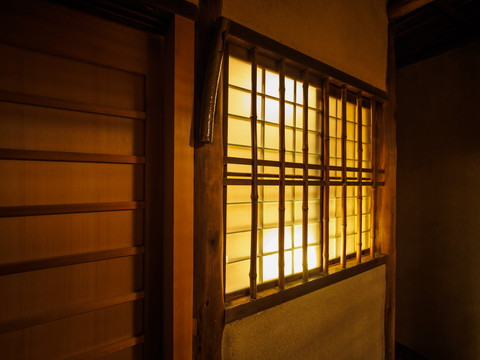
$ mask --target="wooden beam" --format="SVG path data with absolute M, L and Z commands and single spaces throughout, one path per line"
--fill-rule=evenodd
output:
M 377 195 L 375 199 L 375 206 L 377 223 L 375 229 L 376 233 L 377 251 L 382 254 L 389 254 L 386 266 L 386 291 L 385 314 L 385 360 L 393 360 L 395 356 L 394 346 L 395 342 L 395 279 L 396 257 L 396 170 L 397 158 L 395 110 L 396 106 L 395 91 L 395 66 L 394 37 L 391 23 L 389 29 L 389 38 L 387 72 L 387 89 L 389 96 L 389 100 L 385 102 L 376 122 L 376 138 L 374 147 L 377 151 L 376 166 L 385 170 L 385 185 L 377 187 Z
M 101 105 L 88 104 L 77 102 L 58 99 L 42 96 L 11 92 L 10 91 L 0 90 L 0 101 L 36 106 L 65 110 L 112 116 L 113 116 L 144 120 L 146 116 L 144 111 L 124 109 Z
M 163 176 L 164 186 L 163 209 L 164 227 L 163 254 L 164 266 L 163 283 L 164 307 L 163 311 L 164 339 L 164 357 L 168 359 L 192 359 L 193 319 L 193 235 L 194 171 L 194 152 L 191 137 L 193 122 L 194 77 L 194 21 L 175 14 L 166 39 L 167 72 L 165 81 L 166 113 L 164 135 L 164 172 Z
M 67 266 L 117 258 L 137 255 L 144 253 L 144 246 L 132 247 L 106 250 L 77 254 L 68 255 L 35 260 L 1 264 L 0 267 L 0 276 L 25 272 L 48 269 L 58 267 Z
M 198 142 L 195 151 L 195 196 L 194 203 L 195 221 L 194 232 L 195 238 L 194 267 L 195 271 L 194 292 L 194 317 L 196 321 L 196 332 L 194 340 L 194 359 L 217 360 L 221 359 L 222 336 L 224 327 L 224 302 L 223 279 L 224 250 L 223 225 L 223 146 L 223 124 L 218 120 L 213 129 L 213 143 L 202 145 Z M 207 64 L 208 53 L 212 47 L 211 41 L 214 31 L 214 24 L 221 13 L 222 5 L 222 0 L 199 0 L 199 17 L 196 30 L 197 38 L 195 77 L 195 99 L 201 99 Z M 223 90 L 219 88 L 219 97 L 217 101 L 217 120 L 222 118 L 224 106 Z M 197 130 L 200 123 L 198 116 L 201 107 L 199 101 L 195 106 L 196 122 Z M 222 85 L 225 79 L 221 78 Z
M 68 162 L 82 162 L 105 163 L 128 164 L 145 164 L 145 157 L 142 156 L 107 154 L 85 153 L 54 151 L 33 150 L 17 149 L 8 149 L 0 148 L 0 159 L 17 160 L 51 161 Z
M 63 204 L 39 205 L 15 206 L 0 207 L 0 217 L 17 217 L 24 216 L 47 215 L 62 214 L 77 213 L 102 212 L 143 209 L 146 204 L 142 201 L 128 201 L 124 202 L 95 203 Z
M 408 14 L 434 1 L 435 0 L 402 0 L 404 1 L 399 1 L 391 3 L 388 6 L 387 12 L 389 21 L 391 22 Z
M 143 299 L 145 295 L 143 291 L 141 291 L 93 301 L 85 303 L 75 304 L 51 310 L 21 318 L 10 320 L 0 322 L 0 334 L 2 334 L 17 331 L 31 327 L 66 318 L 79 315 L 88 312 L 90 312 L 125 303 Z
M 257 134 L 257 73 L 256 50 L 254 47 L 251 51 L 251 79 L 252 83 L 251 102 L 251 145 L 252 162 L 251 177 L 251 233 L 250 256 L 250 269 L 249 273 L 250 283 L 250 297 L 255 300 L 257 292 L 257 258 L 258 238 L 257 234 L 258 224 L 258 161 Z

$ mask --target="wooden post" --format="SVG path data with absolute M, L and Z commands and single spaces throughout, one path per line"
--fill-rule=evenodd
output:
M 223 216 L 223 162 L 218 160 L 223 158 L 223 143 L 221 115 L 223 111 L 223 90 L 220 90 L 217 105 L 217 114 L 213 130 L 213 143 L 201 146 L 196 146 L 195 151 L 194 177 L 195 189 L 194 206 L 195 216 L 194 241 L 195 245 L 194 260 L 195 279 L 194 286 L 194 300 L 193 315 L 196 320 L 196 331 L 194 341 L 194 359 L 215 360 L 221 359 L 221 349 L 224 318 L 223 265 L 224 261 Z M 195 78 L 195 99 L 201 99 L 206 68 L 207 54 L 211 48 L 211 40 L 215 22 L 221 13 L 222 4 L 221 0 L 199 0 L 199 17 L 196 30 L 197 38 Z M 200 113 L 200 104 L 195 102 L 196 116 Z M 195 121 L 197 131 L 199 125 L 197 116 Z
M 385 102 L 377 123 L 375 145 L 378 155 L 376 160 L 378 168 L 385 170 L 385 185 L 377 187 L 377 196 L 375 200 L 375 204 L 377 223 L 376 235 L 377 251 L 383 254 L 388 254 L 386 277 L 385 344 L 387 360 L 392 360 L 396 357 L 394 349 L 395 343 L 395 278 L 396 256 L 395 238 L 396 230 L 396 167 L 397 159 L 395 110 L 396 106 L 395 91 L 395 60 L 392 28 L 389 32 L 388 62 L 387 67 L 387 89 L 389 100 Z
M 371 164 L 372 170 L 372 181 L 370 207 L 371 205 L 370 214 L 370 256 L 374 259 L 376 252 L 376 235 L 375 231 L 376 217 L 376 209 L 375 205 L 377 182 L 377 167 L 376 160 L 377 156 L 375 142 L 376 144 L 376 132 L 377 112 L 376 101 L 374 97 L 371 100 L 370 114 L 371 124 L 371 148 L 372 160 Z
M 302 278 L 304 282 L 308 282 L 308 208 L 308 149 L 309 151 L 308 142 L 308 89 L 309 87 L 308 70 L 305 70 L 303 76 L 303 145 L 302 149 L 303 153 L 303 192 L 302 215 Z
M 341 201 L 342 205 L 341 230 L 341 239 L 342 243 L 341 250 L 341 257 L 340 262 L 343 268 L 346 268 L 346 258 L 347 236 L 347 177 L 346 166 L 347 156 L 346 152 L 347 132 L 347 118 L 346 110 L 347 100 L 347 89 L 345 84 L 341 90 L 341 106 L 342 112 L 341 145 L 342 153 L 341 151 L 342 161 L 342 197 Z
M 251 102 L 251 136 L 252 172 L 251 195 L 251 239 L 250 262 L 250 270 L 249 274 L 250 280 L 250 298 L 255 300 L 257 292 L 257 247 L 258 243 L 257 239 L 258 227 L 258 176 L 257 131 L 257 72 L 256 47 L 251 50 L 251 79 L 252 83 Z
M 329 133 L 329 79 L 325 78 L 322 85 L 324 106 L 323 107 L 323 142 L 323 182 L 324 180 L 322 205 L 323 209 L 322 218 L 322 237 L 323 245 L 322 249 L 323 253 L 323 270 L 325 274 L 328 274 L 329 260 L 329 176 L 330 178 L 329 169 L 329 159 L 330 153 L 329 148 L 330 144 Z
M 164 335 L 164 357 L 171 359 L 184 359 L 192 357 L 193 301 L 193 212 L 194 186 L 193 182 L 194 168 L 194 153 L 190 138 L 192 127 L 194 87 L 194 21 L 175 15 L 172 20 L 166 40 L 166 61 L 169 71 L 166 71 L 165 83 L 166 113 L 164 133 L 164 166 L 165 172 L 163 176 L 164 185 L 163 212 L 164 222 L 163 239 L 155 239 L 164 243 L 163 265 L 164 275 L 163 291 L 164 307 L 163 315 Z
M 362 93 L 358 91 L 356 100 L 357 112 L 358 137 L 357 145 L 357 149 L 358 153 L 357 157 L 358 161 L 358 177 L 357 200 L 357 232 L 356 255 L 357 263 L 361 263 L 362 253 L 362 203 L 363 189 L 362 185 L 363 179 L 362 171 L 363 163 L 363 156 L 362 133 Z
M 285 262 L 284 258 L 285 258 L 284 246 L 285 242 L 285 155 L 286 151 L 285 146 L 285 63 L 283 59 L 280 61 L 279 88 L 279 93 L 280 97 L 279 102 L 279 122 L 280 128 L 279 135 L 279 139 L 280 177 L 279 200 L 279 240 L 278 247 L 279 251 L 278 262 L 278 285 L 281 290 L 283 290 L 285 286 L 285 277 L 284 272 Z

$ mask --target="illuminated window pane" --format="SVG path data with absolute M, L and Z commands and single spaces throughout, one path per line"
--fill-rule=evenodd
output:
M 251 114 L 251 97 L 250 93 L 243 91 L 235 89 L 229 89 L 228 102 L 228 108 L 229 114 L 233 115 L 242 116 L 246 118 L 249 118 Z
M 278 254 L 273 254 L 271 255 L 267 255 L 263 257 L 263 281 L 266 281 L 278 278 Z
M 251 204 L 227 204 L 227 232 L 242 231 L 251 230 Z
M 227 234 L 226 239 L 226 249 L 227 263 L 237 261 L 243 258 L 244 259 L 250 257 L 250 244 L 251 233 L 252 232 L 248 231 L 229 234 Z
M 329 114 L 324 114 L 322 87 L 317 83 L 308 85 L 308 129 L 303 128 L 303 86 L 301 80 L 286 76 L 285 81 L 284 127 L 285 159 L 285 172 L 286 178 L 284 212 L 284 246 L 285 276 L 303 272 L 303 251 L 307 251 L 308 269 L 317 269 L 321 266 L 322 201 L 328 202 L 329 246 L 329 259 L 338 261 L 343 248 L 342 225 L 346 220 L 346 255 L 354 255 L 361 236 L 363 250 L 370 247 L 371 227 L 371 205 L 370 186 L 363 186 L 362 207 L 358 208 L 358 185 L 350 183 L 358 180 L 358 147 L 360 141 L 363 151 L 361 166 L 371 170 L 372 133 L 372 121 L 369 107 L 362 107 L 362 122 L 358 124 L 357 106 L 349 93 L 346 105 L 346 119 L 342 119 L 342 99 L 338 98 L 338 87 L 329 98 Z M 272 69 L 266 69 L 262 64 L 257 67 L 257 154 L 259 161 L 267 161 L 258 166 L 259 182 L 267 181 L 257 185 L 258 196 L 257 263 L 257 283 L 278 279 L 280 194 L 280 119 L 280 75 Z M 226 293 L 249 287 L 250 250 L 252 231 L 251 216 L 252 208 L 251 189 L 252 163 L 235 164 L 227 163 L 228 178 L 236 181 L 235 186 L 228 183 L 226 194 L 226 231 L 225 235 Z M 251 159 L 252 147 L 250 118 L 251 114 L 251 66 L 248 62 L 230 57 L 228 95 L 227 156 Z M 330 156 L 328 160 L 331 167 L 330 173 L 329 198 L 322 199 L 322 186 L 318 185 L 319 178 L 325 174 L 323 168 L 307 169 L 309 179 L 306 224 L 304 224 L 303 193 L 303 164 L 303 146 L 304 130 L 308 141 L 307 165 L 323 165 L 322 153 L 325 145 L 322 140 L 325 117 L 329 125 Z M 343 193 L 343 168 L 345 164 L 350 168 L 347 172 L 346 194 Z M 306 225 L 307 249 L 303 249 L 303 232 Z M 372 180 L 372 171 L 363 173 L 361 177 Z M 361 124 L 361 139 L 357 138 Z M 317 185 L 311 185 L 313 179 Z
M 249 286 L 249 280 L 250 260 L 246 260 L 234 263 L 230 263 L 226 265 L 226 293 L 228 293 L 246 288 Z
M 277 124 L 279 123 L 279 102 L 280 101 L 267 98 L 265 100 L 265 121 L 270 122 Z
M 317 108 L 318 106 L 318 89 L 312 86 L 309 86 L 308 91 L 308 106 L 311 107 Z
M 231 57 L 229 63 L 229 84 L 244 88 L 246 89 L 251 90 L 251 64 L 247 62 Z
M 250 147 L 251 145 L 251 135 L 250 133 L 251 125 L 250 121 L 240 119 L 230 118 L 228 128 L 228 143 L 236 145 L 242 145 Z
M 293 79 L 286 77 L 285 80 L 285 100 L 293 102 L 294 100 L 295 81 Z
M 285 106 L 285 124 L 288 126 L 294 126 L 294 106 L 290 104 L 287 103 Z
M 265 70 L 265 82 L 266 80 L 265 87 L 265 92 L 266 94 L 274 97 L 279 98 L 279 77 L 278 73 L 275 73 L 267 70 L 266 72 Z

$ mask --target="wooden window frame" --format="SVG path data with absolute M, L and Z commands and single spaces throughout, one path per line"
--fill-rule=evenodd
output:
M 242 181 L 228 178 L 227 164 L 240 160 L 227 157 L 228 91 L 228 61 L 229 55 L 246 61 L 252 65 L 252 99 L 256 98 L 256 67 L 261 66 L 279 73 L 281 88 L 286 76 L 321 87 L 324 98 L 323 116 L 328 116 L 328 96 L 342 98 L 344 107 L 348 101 L 356 103 L 358 110 L 366 106 L 370 108 L 372 116 L 372 168 L 368 170 L 362 169 L 361 162 L 359 168 L 347 168 L 344 158 L 340 167 L 328 167 L 328 140 L 322 139 L 322 143 L 324 160 L 320 166 L 321 170 L 327 174 L 332 170 L 342 171 L 342 178 L 336 184 L 323 177 L 319 183 L 323 190 L 321 205 L 324 214 L 328 214 L 328 190 L 331 185 L 338 185 L 345 188 L 342 196 L 343 210 L 345 214 L 345 200 L 346 186 L 359 186 L 358 205 L 361 210 L 362 202 L 362 187 L 372 187 L 372 212 L 375 212 L 376 187 L 384 185 L 384 171 L 379 169 L 375 162 L 376 158 L 375 134 L 377 130 L 377 118 L 382 117 L 382 105 L 386 97 L 386 93 L 364 82 L 252 31 L 232 21 L 225 55 L 223 83 L 223 142 L 224 164 L 223 219 L 224 249 L 226 249 L 226 187 Z M 321 216 L 323 224 L 320 244 L 322 257 L 319 268 L 307 270 L 303 264 L 303 271 L 286 277 L 282 273 L 279 265 L 279 278 L 257 286 L 254 280 L 256 276 L 256 261 L 251 261 L 250 272 L 250 288 L 246 291 L 242 290 L 225 295 L 225 324 L 256 313 L 343 280 L 387 263 L 388 256 L 379 252 L 375 245 L 376 237 L 375 215 L 372 215 L 371 236 L 372 247 L 362 251 L 360 242 L 352 256 L 347 256 L 345 252 L 346 237 L 342 234 L 344 246 L 340 258 L 328 259 L 328 242 L 322 239 L 328 239 L 328 216 Z M 255 170 L 259 162 L 256 158 L 256 140 L 255 129 L 256 117 L 256 104 L 252 100 L 252 159 L 246 159 L 245 164 L 252 164 L 252 177 L 243 181 L 252 185 L 252 227 L 256 229 L 256 219 L 258 174 Z M 280 147 L 280 176 L 274 185 L 280 185 L 280 189 L 285 188 L 284 153 L 281 142 Z M 363 180 L 347 181 L 346 171 L 356 171 L 356 175 Z M 252 236 L 251 254 L 250 258 L 256 257 L 256 236 Z M 371 172 L 371 181 L 365 181 L 362 177 L 362 173 Z M 223 253 L 223 289 L 225 289 L 225 257 Z M 359 136 L 361 140 L 361 109 L 358 121 L 360 131 Z M 362 146 L 358 146 L 358 159 L 362 157 Z M 304 189 L 309 180 L 304 176 L 302 180 Z M 282 110 L 285 106 L 280 106 L 280 123 L 282 123 Z M 328 134 L 328 125 L 321 130 L 324 134 Z M 362 217 L 357 215 L 360 230 Z M 280 104 L 284 100 L 280 91 Z M 279 255 L 284 251 L 279 245 Z M 346 146 L 342 138 L 342 149 Z M 280 203 L 284 199 L 280 193 Z M 305 218 L 302 222 L 305 227 Z M 280 128 L 286 128 L 280 124 Z
M 385 255 L 374 258 L 376 263 L 365 262 L 355 267 L 353 275 L 348 268 L 337 274 L 332 271 L 330 276 L 289 289 L 277 294 L 254 301 L 246 301 L 245 305 L 239 304 L 234 308 L 225 308 L 223 280 L 224 243 L 223 236 L 223 182 L 224 162 L 220 160 L 223 153 L 223 137 L 222 121 L 216 121 L 212 130 L 213 142 L 208 145 L 196 145 L 195 154 L 195 236 L 194 355 L 196 359 L 222 359 L 222 338 L 225 324 L 303 295 L 311 287 L 314 291 L 322 287 L 342 280 L 350 275 L 354 276 L 359 272 L 369 270 L 368 266 L 386 265 L 385 334 L 385 353 L 387 359 L 394 359 L 395 283 L 395 199 L 396 151 L 394 110 L 395 106 L 394 81 L 394 57 L 393 38 L 389 34 L 387 85 L 388 93 L 373 86 L 234 22 L 230 21 L 229 34 L 243 44 L 247 43 L 246 39 L 268 52 L 273 52 L 309 68 L 314 69 L 333 78 L 369 93 L 385 103 L 379 111 L 376 127 L 375 152 L 377 169 L 384 169 L 385 173 L 380 175 L 386 185 L 377 187 L 375 206 L 377 221 L 375 228 L 377 252 Z M 202 54 L 209 48 L 209 30 L 221 12 L 217 7 L 217 11 L 205 12 L 204 17 L 200 16 L 199 23 Z M 216 118 L 221 120 L 222 108 L 228 106 L 220 90 Z M 201 94 L 204 75 L 203 71 L 197 71 L 197 94 Z

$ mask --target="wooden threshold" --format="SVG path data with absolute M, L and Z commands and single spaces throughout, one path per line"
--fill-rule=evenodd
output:
M 0 322 L 0 334 L 12 332 L 54 321 L 109 307 L 145 298 L 145 293 L 141 291 L 114 297 L 78 304 L 71 305 L 22 318 Z
M 54 257 L 43 259 L 10 263 L 0 265 L 0 276 L 12 274 L 39 270 L 85 263 L 96 261 L 111 259 L 142 254 L 146 251 L 143 246 L 136 246 L 134 247 L 130 247 L 117 249 L 107 250 L 77 254 Z
M 23 160 L 46 161 L 80 162 L 108 163 L 123 164 L 145 164 L 145 156 L 121 155 L 100 154 L 88 153 L 67 152 L 55 151 L 30 150 L 16 149 L 0 149 L 0 159 L 13 160 Z
M 355 260 L 347 264 L 347 268 L 342 269 L 341 265 L 329 267 L 329 275 L 321 275 L 317 278 L 304 283 L 300 280 L 294 283 L 288 284 L 284 290 L 273 289 L 264 293 L 258 293 L 257 298 L 253 301 L 244 298 L 233 301 L 225 308 L 225 323 L 229 323 L 268 309 L 307 294 L 355 276 L 387 263 L 388 255 L 379 255 L 373 259 L 367 257 L 359 265 Z
M 0 207 L 0 217 L 16 217 L 25 216 L 46 215 L 93 212 L 102 212 L 128 210 L 143 209 L 145 205 L 144 201 L 127 201 L 125 202 L 92 203 L 78 204 L 63 204 L 41 205 L 14 206 Z
M 0 101 L 29 105 L 66 110 L 76 111 L 104 115 L 121 117 L 144 120 L 146 117 L 145 111 L 130 110 L 100 105 L 88 104 L 58 99 L 35 95 L 25 94 L 1 90 L 0 91 Z
M 139 344 L 144 343 L 144 336 L 139 336 L 131 338 L 102 347 L 71 357 L 67 358 L 69 360 L 85 360 L 96 359 L 119 351 L 125 349 L 133 347 Z

